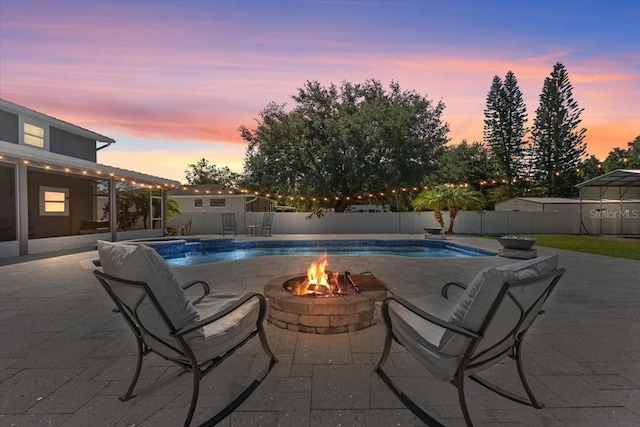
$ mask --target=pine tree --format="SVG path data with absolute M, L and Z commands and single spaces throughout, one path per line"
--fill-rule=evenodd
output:
M 498 165 L 507 183 L 508 192 L 512 195 L 516 193 L 514 186 L 524 176 L 526 163 L 525 142 L 524 137 L 527 130 L 525 126 L 527 119 L 526 107 L 514 73 L 510 71 L 505 75 L 504 83 L 498 76 L 494 77 L 488 96 L 485 110 L 484 141 L 492 147 L 493 156 Z
M 581 122 L 580 115 L 584 109 L 579 108 L 578 103 L 573 99 L 572 88 L 568 74 L 563 64 L 556 63 L 550 76 L 545 79 L 540 97 L 540 104 L 536 112 L 532 134 L 532 142 L 534 150 L 534 159 L 538 184 L 545 186 L 548 196 L 561 197 L 567 197 L 576 195 L 575 185 L 579 182 L 577 170 L 585 156 L 586 146 L 585 140 L 586 128 L 578 128 Z

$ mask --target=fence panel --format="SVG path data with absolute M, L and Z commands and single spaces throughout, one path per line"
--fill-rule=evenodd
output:
M 320 217 L 310 213 L 279 212 L 274 214 L 273 234 L 419 234 L 424 232 L 424 227 L 439 227 L 432 212 L 353 213 L 340 213 L 328 212 Z M 460 234 L 521 234 L 538 233 L 579 234 L 580 230 L 579 214 L 571 212 L 480 211 L 460 211 L 455 220 L 454 232 Z M 190 213 L 180 215 L 167 222 L 177 228 L 179 236 L 184 225 L 191 219 L 191 234 L 222 234 L 222 213 Z M 621 226 L 620 221 L 624 221 L 623 229 L 628 234 L 638 234 L 640 226 L 640 219 L 624 217 L 612 226 L 602 228 L 602 232 L 615 233 L 620 231 Z M 263 220 L 264 213 L 258 212 L 236 213 L 237 230 L 238 234 L 245 234 L 245 225 L 252 225 Z M 583 218 L 590 232 L 595 229 L 599 231 L 600 219 L 589 219 L 583 213 Z M 448 212 L 443 212 L 446 228 L 450 220 Z

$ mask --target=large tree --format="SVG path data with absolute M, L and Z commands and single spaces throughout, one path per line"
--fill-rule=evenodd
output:
M 316 81 L 309 81 L 292 97 L 296 104 L 291 111 L 286 111 L 284 105 L 270 104 L 262 111 L 256 128 L 252 130 L 242 125 L 240 129 L 242 137 L 248 144 L 245 162 L 245 172 L 249 181 L 257 185 L 258 189 L 269 192 L 287 192 L 299 195 L 331 196 L 336 210 L 343 211 L 350 196 L 420 183 L 435 167 L 437 157 L 447 141 L 448 124 L 440 120 L 445 105 L 441 102 L 435 103 L 413 91 L 402 91 L 398 83 L 392 81 L 387 92 L 377 80 L 369 80 L 362 84 L 343 83 L 339 88 L 333 84 L 326 88 Z
M 610 151 L 603 163 L 603 172 L 607 173 L 617 169 L 640 169 L 640 136 L 637 136 L 634 141 L 628 143 L 628 149 L 615 148 Z
M 548 196 L 563 197 L 576 195 L 575 185 L 579 182 L 578 170 L 585 155 L 586 149 L 585 137 L 586 129 L 579 127 L 581 122 L 580 116 L 583 110 L 573 98 L 573 88 L 566 70 L 563 64 L 556 63 L 549 77 L 545 79 L 540 97 L 540 104 L 536 112 L 532 134 L 532 140 L 537 182 L 546 187 Z
M 633 140 L 635 141 L 628 142 L 628 149 L 627 151 L 628 161 L 626 164 L 626 168 L 636 169 L 640 169 L 640 134 Z
M 430 174 L 426 183 L 432 185 L 446 183 L 462 184 L 467 183 L 477 189 L 483 188 L 481 183 L 490 178 L 495 178 L 499 174 L 497 165 L 491 156 L 490 150 L 485 146 L 477 141 L 470 144 L 464 139 L 459 145 L 445 147 L 443 154 L 439 157 L 437 168 L 434 172 Z
M 232 171 L 227 167 L 218 167 L 204 158 L 203 158 L 194 164 L 189 164 L 185 172 L 187 183 L 191 185 L 206 184 L 216 184 L 221 185 L 227 188 L 233 188 L 237 186 L 242 177 L 241 175 Z
M 527 120 L 526 107 L 515 75 L 512 71 L 508 71 L 503 82 L 498 76 L 494 76 L 486 101 L 484 125 L 484 142 L 492 148 L 493 156 L 499 168 L 499 172 L 506 181 L 506 186 L 510 196 L 516 195 L 515 184 L 519 183 L 525 172 L 526 142 L 524 138 L 527 131 L 525 124 Z

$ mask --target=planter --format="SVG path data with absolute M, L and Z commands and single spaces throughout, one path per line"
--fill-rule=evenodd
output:
M 530 250 L 537 241 L 537 239 L 528 237 L 506 236 L 497 237 L 497 241 L 506 249 L 526 250 Z
M 426 233 L 435 235 L 440 234 L 444 234 L 444 230 L 446 229 L 439 227 L 426 227 L 424 228 L 423 228 Z

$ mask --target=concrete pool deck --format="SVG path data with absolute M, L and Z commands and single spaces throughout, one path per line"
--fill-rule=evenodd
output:
M 126 389 L 136 362 L 133 336 L 92 274 L 95 250 L 22 262 L 4 263 L 0 271 L 0 426 L 182 426 L 191 396 L 191 377 L 187 374 L 124 403 L 117 399 Z M 465 386 L 471 414 L 476 426 L 640 426 L 640 262 L 631 260 L 537 247 L 539 255 L 560 254 L 560 265 L 567 270 L 524 343 L 524 366 L 536 397 L 546 406 L 540 410 L 513 403 L 468 381 Z M 380 323 L 369 328 L 345 334 L 319 335 L 291 332 L 266 324 L 268 340 L 280 361 L 261 386 L 220 426 L 416 426 L 423 425 L 393 395 L 372 371 L 384 341 L 384 326 Z M 462 258 L 408 258 L 396 256 L 335 256 L 328 257 L 332 271 L 372 272 L 396 294 L 408 298 L 438 291 L 446 281 L 469 281 L 481 268 L 507 264 L 516 260 L 493 256 Z M 265 284 L 278 277 L 304 273 L 313 256 L 274 256 L 173 268 L 178 279 L 204 278 L 218 290 L 239 293 L 262 290 Z M 396 345 L 386 368 L 408 393 L 446 425 L 465 425 L 453 386 L 435 381 L 406 353 Z M 193 425 L 203 421 L 227 400 L 227 393 L 267 362 L 255 338 L 204 380 Z M 177 370 L 159 357 L 146 360 L 141 379 L 149 384 Z M 455 236 L 449 238 L 454 243 L 495 251 L 501 246 L 493 239 Z M 423 238 L 419 235 L 315 236 L 274 236 L 266 239 L 348 238 Z M 510 385 L 515 376 L 509 361 L 486 372 Z

